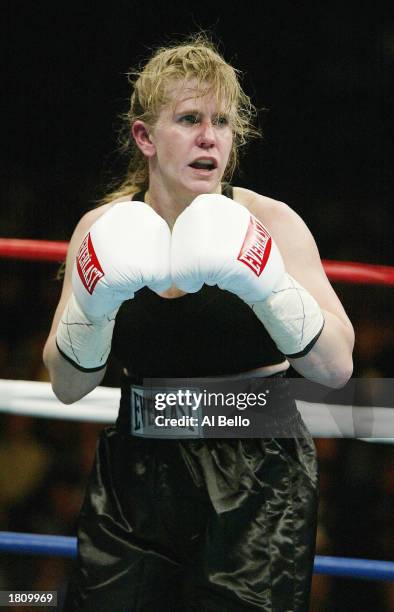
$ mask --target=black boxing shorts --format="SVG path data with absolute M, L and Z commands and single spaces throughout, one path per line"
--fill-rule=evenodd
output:
M 109 427 L 102 432 L 78 525 L 78 557 L 66 597 L 64 611 L 117 612 L 240 612 L 244 611 L 297 612 L 308 610 L 308 606 L 315 548 L 317 504 L 317 467 L 313 440 L 304 426 L 304 435 L 284 438 L 161 440 L 135 437 Z

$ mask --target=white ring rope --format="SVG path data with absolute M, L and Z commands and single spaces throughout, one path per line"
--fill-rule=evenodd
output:
M 103 423 L 113 423 L 116 419 L 119 405 L 120 389 L 99 386 L 82 399 L 70 405 L 64 405 L 54 395 L 50 383 L 20 380 L 0 380 L 0 412 L 17 414 L 35 417 Z
M 82 399 L 70 405 L 64 405 L 54 396 L 50 383 L 20 380 L 0 380 L 0 412 L 36 417 L 100 423 L 107 424 L 114 423 L 117 417 L 120 395 L 120 388 L 114 388 L 99 386 Z M 357 419 L 359 423 L 364 417 L 367 422 L 372 424 L 371 438 L 362 438 L 368 441 L 394 443 L 394 412 L 391 408 L 336 405 L 297 401 L 297 407 L 306 425 L 313 437 L 357 438 L 354 425 L 353 410 L 357 410 Z

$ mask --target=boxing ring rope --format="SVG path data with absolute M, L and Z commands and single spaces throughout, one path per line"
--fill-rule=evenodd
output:
M 7 553 L 58 556 L 70 558 L 77 558 L 77 537 L 43 535 L 12 532 L 0 532 L 0 550 Z M 346 558 L 316 555 L 314 565 L 314 573 L 336 576 L 359 578 L 373 580 L 394 580 L 394 562 L 386 561 L 351 558 Z
M 9 413 L 34 417 L 110 424 L 114 423 L 117 417 L 120 398 L 120 389 L 98 386 L 86 396 L 70 405 L 64 405 L 55 397 L 49 383 L 36 381 L 12 380 L 0 379 L 0 413 Z M 308 429 L 313 437 L 336 438 L 365 438 L 357 434 L 354 418 L 352 405 L 330 404 L 300 400 L 296 399 L 297 407 Z M 363 418 L 368 420 L 373 424 L 368 441 L 385 443 L 390 444 L 394 443 L 394 413 L 392 408 L 383 407 L 357 406 L 359 422 L 363 423 Z
M 328 260 L 323 260 L 323 265 L 328 277 L 335 282 L 344 282 L 356 284 L 361 284 L 394 285 L 394 267 L 371 264 L 352 262 L 343 262 Z M 0 258 L 30 260 L 53 262 L 60 262 L 64 260 L 67 252 L 68 242 L 64 241 L 53 241 L 20 239 L 0 238 Z
M 48 383 L 26 381 L 0 380 L 0 412 L 7 412 L 45 418 L 55 418 L 110 423 L 116 419 L 119 396 L 119 390 L 102 387 L 97 388 L 86 397 L 71 406 L 64 406 L 55 399 Z M 0 552 L 17 554 L 49 555 L 75 558 L 77 553 L 77 539 L 73 537 L 7 532 L 0 532 Z M 388 561 L 322 556 L 316 555 L 313 572 L 320 574 L 376 580 L 394 580 L 394 562 Z M 323 260 L 323 266 L 331 281 L 357 284 L 394 285 L 394 267 L 352 262 L 344 262 Z M 56 262 L 60 262 L 65 259 L 68 243 L 64 241 L 52 241 L 0 238 L 0 258 Z M 338 437 L 338 431 L 322 412 L 324 405 L 314 404 L 308 406 L 308 402 L 296 402 L 301 414 L 312 434 L 316 437 Z M 383 431 L 387 428 L 384 420 L 390 416 L 391 409 L 383 408 L 373 408 L 379 411 L 378 420 L 383 423 Z M 336 407 L 342 412 L 352 406 L 330 406 L 330 414 Z M 369 441 L 379 441 L 390 442 L 383 433 L 383 438 Z M 314 413 L 320 411 L 319 420 L 313 421 Z M 355 437 L 350 430 L 349 437 Z

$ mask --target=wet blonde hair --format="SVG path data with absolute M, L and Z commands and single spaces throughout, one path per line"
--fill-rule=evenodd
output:
M 196 89 L 201 96 L 212 92 L 219 104 L 225 104 L 223 110 L 229 118 L 229 124 L 233 132 L 233 143 L 224 178 L 230 180 L 238 162 L 238 150 L 250 137 L 260 135 L 259 130 L 254 127 L 253 121 L 257 112 L 250 99 L 244 92 L 239 82 L 238 71 L 225 61 L 207 35 L 199 33 L 180 44 L 159 48 L 140 71 L 132 71 L 127 75 L 133 87 L 129 111 L 123 116 L 124 124 L 121 139 L 121 151 L 129 153 L 129 161 L 126 176 L 119 186 L 105 196 L 103 203 L 147 189 L 149 185 L 149 175 L 147 159 L 137 146 L 131 134 L 131 127 L 136 120 L 141 120 L 154 127 L 161 110 L 169 101 L 172 85 L 184 84 L 189 81 L 197 81 Z

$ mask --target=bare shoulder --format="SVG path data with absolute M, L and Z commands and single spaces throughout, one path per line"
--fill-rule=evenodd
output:
M 105 204 L 98 207 L 90 210 L 83 215 L 79 221 L 74 231 L 74 235 L 77 232 L 87 232 L 93 223 L 98 220 L 101 216 L 111 208 L 113 204 L 111 203 L 109 204 Z
M 310 233 L 305 223 L 302 219 L 290 206 L 285 203 L 244 188 L 234 187 L 234 199 L 243 205 L 267 227 L 275 238 L 280 240 L 281 236 L 285 236 L 289 233 Z
M 303 219 L 287 204 L 245 189 L 234 188 L 234 199 L 248 208 L 251 213 L 263 223 L 274 239 L 283 257 L 287 271 L 292 274 L 300 281 L 306 267 L 322 270 L 319 252 L 313 236 Z
M 102 216 L 112 208 L 115 204 L 126 201 L 130 201 L 130 199 L 126 197 L 123 197 L 102 205 L 90 210 L 83 215 L 77 224 L 75 228 L 70 242 L 70 247 L 75 242 L 79 245 L 84 237 L 88 232 L 91 226 Z
M 297 279 L 299 283 L 313 295 L 321 307 L 327 311 L 336 314 L 347 326 L 351 326 L 344 310 L 339 300 L 330 284 L 324 271 L 317 246 L 311 232 L 303 220 L 291 207 L 284 203 L 246 189 L 234 188 L 234 199 L 244 206 L 265 225 L 273 237 L 281 253 L 287 272 Z
M 102 205 L 90 210 L 83 215 L 79 221 L 73 233 L 81 233 L 85 234 L 89 229 L 93 223 L 94 223 L 104 214 L 109 210 L 116 204 L 125 201 L 129 201 L 123 197 Z

